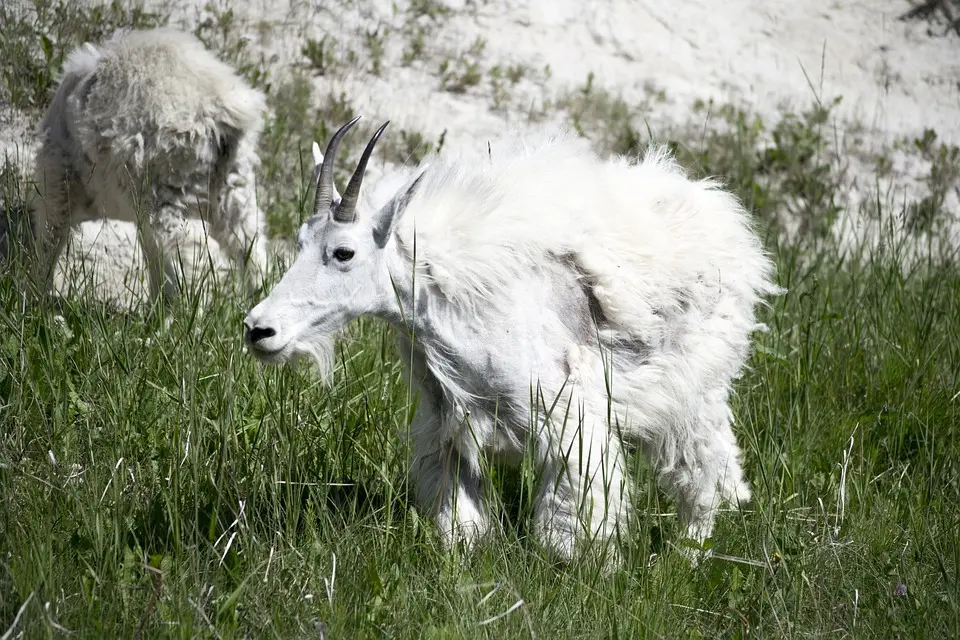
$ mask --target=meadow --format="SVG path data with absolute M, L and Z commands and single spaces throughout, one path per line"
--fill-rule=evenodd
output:
M 416 509 L 406 469 L 405 433 L 413 408 L 390 329 L 376 321 L 356 321 L 343 338 L 330 388 L 319 383 L 309 364 L 263 368 L 243 349 L 241 320 L 257 299 L 225 285 L 203 309 L 192 290 L 169 321 L 164 306 L 119 310 L 75 289 L 68 297 L 38 300 L 28 294 L 24 254 L 13 233 L 0 280 L 0 633 L 2 638 L 83 637 L 473 638 L 960 637 L 960 259 L 939 249 L 917 260 L 915 246 L 945 215 L 942 195 L 959 176 L 957 150 L 929 137 L 911 142 L 934 157 L 930 197 L 906 206 L 881 243 L 842 248 L 829 231 L 839 188 L 828 153 L 830 105 L 820 105 L 770 124 L 733 109 L 719 109 L 723 125 L 670 139 L 685 166 L 697 175 L 721 176 L 751 207 L 787 292 L 760 312 L 770 331 L 756 335 L 756 349 L 738 386 L 733 413 L 755 499 L 748 509 L 723 511 L 711 543 L 714 557 L 693 567 L 677 547 L 682 536 L 672 502 L 660 492 L 639 455 L 634 462 L 637 512 L 622 543 L 624 567 L 608 576 L 587 560 L 557 566 L 526 535 L 526 522 L 535 481 L 529 468 L 497 475 L 505 534 L 468 554 L 443 552 L 431 523 Z M 313 102 L 302 80 L 271 84 L 273 111 L 262 145 L 264 190 L 273 233 L 290 235 L 311 199 L 308 168 L 290 160 L 339 124 L 350 107 L 339 95 Z M 8 31 L 0 36 L 0 52 L 12 63 L 3 80 L 9 99 L 26 110 L 41 105 L 66 46 L 117 23 L 148 24 L 157 17 L 128 13 L 116 2 L 97 15 L 56 16 L 71 5 L 53 2 L 49 22 L 30 22 L 33 31 L 68 23 L 72 30 L 47 41 Z M 607 152 L 636 153 L 653 133 L 633 127 L 617 99 L 587 87 L 555 108 Z M 23 209 L 30 182 L 9 162 L 0 175 L 5 213 Z M 386 153 L 407 159 L 426 142 L 414 132 L 395 133 Z M 784 240 L 782 213 L 789 207 L 801 231 Z M 262 81 L 262 68 L 252 63 L 243 72 Z M 910 225 L 914 235 L 893 232 L 894 224 Z M 243 58 L 226 37 L 220 48 Z M 343 167 L 351 166 L 356 148 L 344 154 Z

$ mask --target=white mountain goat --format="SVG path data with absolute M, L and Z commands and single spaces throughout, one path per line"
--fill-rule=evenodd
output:
M 38 128 L 42 139 L 35 170 L 37 192 L 32 212 L 41 287 L 48 288 L 57 262 L 73 226 L 87 220 L 106 218 L 137 222 L 153 292 L 177 296 L 188 269 L 192 270 L 192 256 L 177 254 L 187 235 L 186 218 L 204 218 L 208 231 L 230 258 L 246 267 L 248 259 L 254 269 L 247 271 L 250 281 L 261 276 L 267 260 L 264 219 L 255 194 L 254 171 L 259 162 L 256 150 L 266 103 L 262 93 L 249 86 L 231 67 L 217 59 L 198 39 L 182 31 L 162 28 L 116 33 L 98 48 L 88 43 L 72 51 L 65 63 L 58 89 Z
M 366 219 L 357 215 L 358 195 L 368 157 L 386 124 L 372 137 L 342 198 L 336 197 L 331 169 L 339 141 L 356 119 L 333 135 L 320 169 L 314 215 L 299 230 L 299 256 L 272 291 L 245 317 L 246 342 L 260 361 L 277 364 L 304 355 L 313 357 L 325 376 L 333 369 L 333 335 L 355 317 L 373 314 L 400 328 L 402 353 L 419 390 L 418 410 L 411 428 L 414 475 L 421 504 L 435 514 L 447 545 L 461 539 L 470 544 L 493 527 L 486 503 L 489 480 L 480 461 L 489 454 L 515 464 L 527 452 L 538 464 L 541 485 L 534 509 L 535 530 L 547 547 L 570 559 L 580 537 L 608 540 L 629 512 L 623 443 L 637 442 L 656 469 L 663 487 L 677 497 L 691 537 L 701 542 L 711 535 L 720 499 L 738 503 L 751 499 L 731 424 L 730 389 L 748 357 L 757 303 L 781 290 L 771 281 L 773 268 L 737 199 L 708 181 L 690 181 L 663 148 L 652 148 L 640 162 L 598 159 L 561 131 L 480 163 L 438 158 Z

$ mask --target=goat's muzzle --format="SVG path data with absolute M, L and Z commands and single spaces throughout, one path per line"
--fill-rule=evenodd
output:
M 278 344 L 278 332 L 275 327 L 253 319 L 248 315 L 243 322 L 245 333 L 245 341 L 250 348 L 254 356 L 263 361 L 271 362 L 276 361 L 285 348 L 287 344 Z

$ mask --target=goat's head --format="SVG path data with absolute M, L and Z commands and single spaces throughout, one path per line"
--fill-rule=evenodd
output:
M 341 196 L 333 183 L 333 167 L 338 146 L 343 135 L 359 120 L 359 116 L 337 130 L 330 140 L 324 156 L 317 144 L 313 145 L 317 189 L 313 215 L 301 226 L 298 236 L 298 254 L 293 264 L 270 293 L 245 318 L 246 341 L 256 358 L 267 363 L 281 363 L 300 356 L 313 356 L 323 376 L 327 375 L 333 366 L 333 336 L 350 321 L 364 314 L 377 312 L 394 299 L 386 262 L 386 250 L 396 214 L 405 207 L 419 179 L 415 180 L 377 212 L 360 216 L 357 211 L 361 185 L 368 160 L 378 140 L 388 123 L 382 125 L 367 144 L 352 178 Z

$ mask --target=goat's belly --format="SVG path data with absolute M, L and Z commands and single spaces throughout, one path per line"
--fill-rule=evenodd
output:
M 118 185 L 114 185 L 113 190 L 103 189 L 94 194 L 93 204 L 88 211 L 86 220 L 110 220 L 134 223 L 139 222 L 135 205 L 125 191 Z
M 452 413 L 452 422 L 456 427 L 449 437 L 465 450 L 475 450 L 492 462 L 509 466 L 515 466 L 521 461 L 526 440 L 525 429 L 512 426 L 515 422 L 504 418 L 503 412 L 497 410 L 495 401 L 490 405 L 476 406 L 456 405 Z
M 523 457 L 523 441 L 519 434 L 513 432 L 503 425 L 497 425 L 493 430 L 483 450 L 487 458 L 493 463 L 511 467 L 519 466 Z

